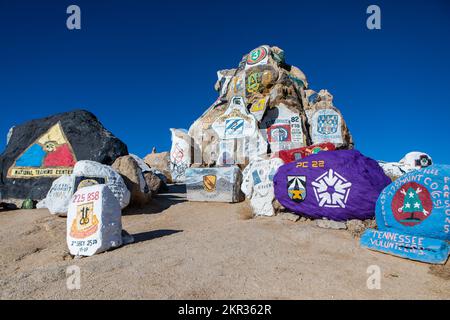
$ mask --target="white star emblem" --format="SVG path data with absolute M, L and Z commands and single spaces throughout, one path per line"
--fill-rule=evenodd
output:
M 417 202 L 414 203 L 414 208 L 420 208 L 420 204 Z
M 325 207 L 336 208 L 338 207 L 345 208 L 345 204 L 346 204 L 352 183 L 347 181 L 346 179 L 337 173 L 333 169 L 329 169 L 329 170 L 320 176 L 314 181 L 311 183 L 313 187 L 315 195 L 320 207 Z M 334 192 L 329 192 L 328 189 L 330 188 L 334 189 Z
M 410 203 L 406 203 L 405 206 L 405 208 L 410 208 Z
M 409 193 L 409 198 L 413 198 L 414 197 L 414 193 L 412 192 Z

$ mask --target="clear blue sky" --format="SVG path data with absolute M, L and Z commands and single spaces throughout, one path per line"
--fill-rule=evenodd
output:
M 42 1 L 0 0 L 0 150 L 4 150 L 7 130 L 13 125 L 60 112 L 83 108 L 95 113 L 105 126 L 128 145 L 130 151 L 144 157 L 155 145 L 160 152 L 170 148 L 170 127 L 187 128 L 218 97 L 213 88 L 217 70 L 236 67 L 243 55 L 261 44 L 277 45 L 285 50 L 287 62 L 304 70 L 312 89 L 326 88 L 335 96 L 335 104 L 343 113 L 359 150 L 370 157 L 396 162 L 408 151 L 418 150 L 428 152 L 437 163 L 450 163 L 449 131 L 450 111 L 450 6 L 447 0 L 437 1 L 300 1 L 231 1 L 145 1 L 141 0 L 115 1 L 74 0 Z M 70 32 L 66 27 L 66 7 L 71 4 L 80 5 L 82 13 L 82 30 Z M 382 14 L 382 30 L 372 32 L 366 28 L 366 7 L 371 4 L 380 5 Z

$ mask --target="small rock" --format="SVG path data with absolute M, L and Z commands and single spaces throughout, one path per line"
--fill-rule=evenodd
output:
M 300 216 L 289 212 L 283 212 L 285 213 L 281 213 L 280 215 L 283 220 L 289 220 L 294 222 L 298 222 L 296 221 L 300 220 Z
M 346 225 L 344 222 L 340 222 L 331 220 L 321 219 L 323 220 L 316 220 L 316 226 L 327 229 L 337 229 L 335 230 L 343 229 L 347 229 Z
M 363 221 L 355 219 L 354 219 L 346 222 L 347 229 L 350 233 L 352 236 L 356 238 L 361 236 L 361 235 L 365 230 L 367 228 Z

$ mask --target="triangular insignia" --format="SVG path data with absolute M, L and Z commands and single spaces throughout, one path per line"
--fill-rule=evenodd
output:
M 19 156 L 8 171 L 7 178 L 14 178 L 18 179 L 23 178 L 52 177 L 58 177 L 67 174 L 71 174 L 74 166 L 77 160 L 70 143 L 65 135 L 60 122 L 58 122 L 42 135 Z

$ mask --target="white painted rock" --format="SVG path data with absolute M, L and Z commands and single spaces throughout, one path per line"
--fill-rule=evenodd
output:
M 170 155 L 170 166 L 171 174 L 173 182 L 184 183 L 185 179 L 185 172 L 187 168 L 191 165 L 192 161 L 192 157 L 193 141 L 186 131 L 181 129 L 175 129 L 171 128 L 170 130 L 172 134 L 172 143 Z
M 84 187 L 99 184 L 106 184 L 119 202 L 122 209 L 126 208 L 129 204 L 131 195 L 129 190 L 128 190 L 124 181 L 120 174 L 115 171 L 112 167 L 92 161 L 84 160 L 77 162 L 74 168 L 73 175 L 75 176 L 74 191 L 76 191 Z
M 142 173 L 151 172 L 152 170 L 149 165 L 146 164 L 144 160 L 136 155 L 132 154 L 129 155 L 136 161 L 142 172 Z
M 247 111 L 244 99 L 245 98 L 238 96 L 232 98 L 230 103 L 227 109 L 223 115 L 217 118 L 212 125 L 212 127 L 216 132 L 220 139 L 224 140 L 231 139 L 237 139 L 252 136 L 257 129 L 257 123 L 255 118 Z
M 67 244 L 71 255 L 79 256 L 90 256 L 122 245 L 122 234 L 121 211 L 120 204 L 109 188 L 105 185 L 95 185 L 88 187 L 82 188 L 75 193 L 70 202 L 67 219 Z
M 386 175 L 392 179 L 390 180 L 395 180 L 407 173 L 413 170 L 414 170 L 414 168 L 405 164 L 397 162 L 388 162 L 378 161 L 378 163 L 383 170 Z
M 278 158 L 274 158 L 269 160 L 258 159 L 251 162 L 243 171 L 243 182 L 241 186 L 241 189 L 250 200 L 251 206 L 255 214 L 255 215 L 274 216 L 274 209 L 272 205 L 274 197 L 274 193 L 273 178 L 277 170 L 284 162 Z
M 68 207 L 72 196 L 73 195 L 74 181 L 75 180 L 73 175 L 64 175 L 54 181 L 50 189 L 47 194 L 46 198 L 37 204 L 37 208 L 47 208 L 52 215 L 67 216 Z
M 429 155 L 423 152 L 410 152 L 404 156 L 399 162 L 402 164 L 409 166 L 414 169 L 419 169 L 427 167 L 433 164 L 432 159 Z
M 240 188 L 242 181 L 242 174 L 240 170 L 237 166 L 230 166 L 226 167 L 206 168 L 189 168 L 186 172 L 186 186 L 187 198 L 189 201 L 224 202 L 233 203 L 241 201 L 241 196 Z
M 303 131 L 301 118 L 299 113 L 290 110 L 285 104 L 281 103 L 275 107 L 268 110 L 261 122 L 261 128 L 265 134 L 266 138 L 270 145 L 272 153 L 282 150 L 286 150 L 298 148 L 306 146 L 305 135 Z

